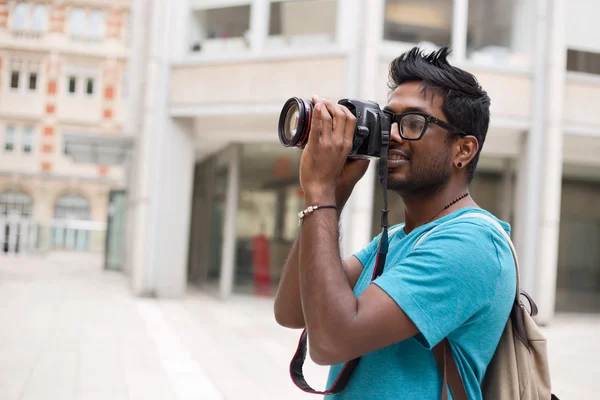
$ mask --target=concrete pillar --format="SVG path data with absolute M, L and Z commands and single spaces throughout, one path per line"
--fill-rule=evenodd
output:
M 157 169 L 158 177 L 153 195 L 152 208 L 152 235 L 154 239 L 150 245 L 152 251 L 150 261 L 155 272 L 155 293 L 160 297 L 176 297 L 184 295 L 187 282 L 187 267 L 191 214 L 193 186 L 194 164 L 195 160 L 192 123 L 191 119 L 183 120 L 169 119 L 166 124 L 168 128 L 163 134 L 165 136 L 159 151 L 159 159 L 154 162 L 161 167 Z
M 525 137 L 523 160 L 519 171 L 517 192 L 518 204 L 516 238 L 516 244 L 520 259 L 521 273 L 521 287 L 531 294 L 539 307 L 538 324 L 548 324 L 554 315 L 559 225 L 562 170 L 562 146 L 563 140 L 561 128 L 566 63 L 565 40 L 565 0 L 538 0 L 537 4 L 535 30 L 536 34 L 533 97 L 532 127 Z
M 546 79 L 547 94 L 545 98 L 545 131 L 544 150 L 542 158 L 541 195 L 541 204 L 539 218 L 539 241 L 536 268 L 536 296 L 540 311 L 537 320 L 540 324 L 548 324 L 553 317 L 555 309 L 556 283 L 558 259 L 561 196 L 562 190 L 563 140 L 562 124 L 564 91 L 566 72 L 566 0 L 552 0 L 550 11 L 548 15 L 549 27 L 547 31 L 548 37 L 548 53 L 546 61 L 547 74 Z
M 451 37 L 452 43 L 451 43 L 453 62 L 460 63 L 465 62 L 466 56 L 468 25 L 468 15 L 469 7 L 468 0 L 454 0 L 453 5 L 452 33 Z
M 254 54 L 258 54 L 262 52 L 268 37 L 269 26 L 270 0 L 254 0 L 251 7 L 250 28 L 250 46 L 251 50 Z
M 501 192 L 499 208 L 500 212 L 499 216 L 501 220 L 506 221 L 510 221 L 513 208 L 513 172 L 514 174 L 513 165 L 513 159 L 506 159 L 502 175 Z
M 172 120 L 168 114 L 168 103 L 170 64 L 174 54 L 173 39 L 181 40 L 177 17 L 183 13 L 179 7 L 185 7 L 188 2 L 174 2 L 163 0 L 136 0 L 133 11 L 138 13 L 134 20 L 132 53 L 136 55 L 131 73 L 138 76 L 132 84 L 130 109 L 136 111 L 127 125 L 137 135 L 131 165 L 129 191 L 127 267 L 131 272 L 131 286 L 136 295 L 155 295 L 167 297 L 182 296 L 185 291 L 187 264 L 187 251 L 193 177 L 194 147 L 192 121 Z
M 383 36 L 384 6 L 384 0 L 363 0 L 352 3 L 355 8 L 354 17 L 354 29 L 358 29 L 358 48 L 352 49 L 349 68 L 355 75 L 349 75 L 349 86 L 355 80 L 358 86 L 350 88 L 350 93 L 355 93 L 360 98 L 373 101 L 377 96 L 376 84 L 379 65 L 379 56 L 378 49 Z M 343 242 L 343 256 L 347 256 L 363 248 L 372 239 L 371 230 L 371 224 L 373 216 L 374 190 L 381 190 L 380 184 L 375 186 L 377 166 L 377 161 L 372 161 L 370 167 L 361 181 L 357 184 L 342 216 Z
M 222 253 L 221 259 L 222 261 L 219 288 L 219 293 L 222 299 L 228 298 L 232 291 L 234 281 L 236 246 L 237 234 L 236 225 L 239 191 L 239 166 L 240 150 L 238 145 L 232 145 L 230 151 L 230 160 L 228 172 L 223 234 Z

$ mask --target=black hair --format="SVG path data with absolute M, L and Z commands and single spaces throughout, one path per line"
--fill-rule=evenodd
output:
M 479 150 L 468 166 L 468 184 L 472 180 L 485 139 L 489 125 L 491 100 L 473 75 L 459 68 L 450 65 L 446 57 L 451 53 L 449 49 L 445 47 L 427 54 L 416 47 L 402 54 L 391 62 L 389 73 L 389 88 L 393 91 L 403 83 L 411 81 L 422 81 L 423 91 L 430 91 L 440 96 L 443 100 L 442 110 L 447 118 L 449 123 L 463 130 L 468 134 L 473 136 L 479 141 Z

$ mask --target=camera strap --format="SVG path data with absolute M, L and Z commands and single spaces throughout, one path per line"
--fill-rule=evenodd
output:
M 305 328 L 301 335 L 297 349 L 290 364 L 290 375 L 292 380 L 297 387 L 307 393 L 323 395 L 334 394 L 341 392 L 346 386 L 359 363 L 361 357 L 345 362 L 341 371 L 330 388 L 323 391 L 318 391 L 312 388 L 306 381 L 303 374 L 303 366 L 306 359 L 307 351 L 307 332 Z M 379 177 L 382 185 L 384 205 L 383 206 L 381 220 L 382 232 L 378 247 L 377 257 L 371 280 L 375 279 L 383 273 L 389 245 L 388 230 L 388 201 L 387 192 L 388 170 L 387 164 L 388 158 L 388 151 L 390 136 L 390 132 L 382 130 L 381 133 L 382 138 L 380 158 L 379 159 Z

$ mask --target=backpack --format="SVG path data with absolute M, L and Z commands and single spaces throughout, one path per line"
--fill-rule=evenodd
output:
M 497 221 L 487 215 L 479 213 L 468 213 L 453 219 L 464 218 L 478 218 L 486 220 L 494 225 L 497 230 L 504 236 L 510 246 L 514 258 L 517 279 L 516 296 L 510 315 L 491 361 L 487 369 L 481 387 L 484 400 L 559 400 L 552 392 L 546 344 L 547 340 L 533 318 L 538 312 L 537 307 L 529 295 L 520 289 L 519 280 L 519 269 L 516 251 L 510 238 Z M 450 390 L 454 400 L 468 400 L 467 393 L 450 348 L 449 342 L 445 339 L 432 350 L 443 378 L 441 400 L 448 399 L 447 386 Z M 415 247 L 444 222 L 426 233 L 416 242 Z M 529 312 L 521 301 L 521 296 L 525 297 L 530 304 L 531 312 Z

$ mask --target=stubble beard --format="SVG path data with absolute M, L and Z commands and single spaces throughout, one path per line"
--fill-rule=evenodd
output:
M 417 166 L 410 164 L 411 169 L 406 177 L 394 177 L 393 173 L 388 176 L 388 189 L 397 193 L 402 197 L 427 197 L 438 193 L 444 189 L 450 180 L 451 175 L 451 171 L 448 167 L 449 161 L 447 156 L 445 159 L 439 159 L 432 160 L 425 165 L 421 166 Z

